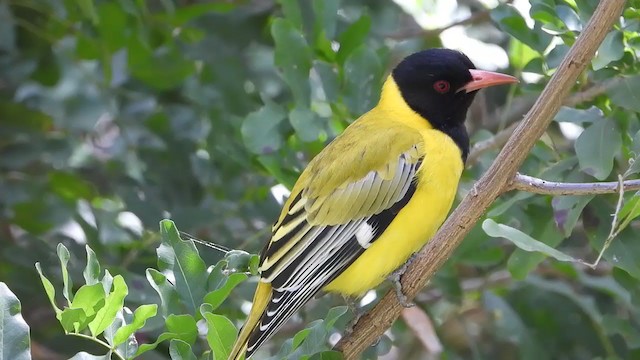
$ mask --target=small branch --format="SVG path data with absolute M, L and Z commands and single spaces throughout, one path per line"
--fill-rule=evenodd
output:
M 123 360 L 125 360 L 125 358 L 111 347 L 107 342 L 101 340 L 96 337 L 93 337 L 85 334 L 73 332 L 68 332 L 67 335 L 70 335 L 80 337 L 89 340 L 91 340 L 105 347 L 110 351 L 112 355 L 115 355 L 118 359 Z
M 586 195 L 609 194 L 613 193 L 640 190 L 640 179 L 628 180 L 621 182 L 611 182 L 581 183 L 570 183 L 549 181 L 517 173 L 509 187 L 509 190 L 516 190 L 545 195 Z M 622 184 L 622 190 L 620 187 Z
M 512 134 L 515 129 L 519 124 L 519 122 L 514 122 L 504 129 L 500 131 L 490 138 L 476 143 L 472 148 L 467 159 L 466 166 L 468 167 L 473 165 L 477 163 L 481 155 L 490 150 L 494 149 L 499 148 L 504 145 Z
M 401 279 L 402 289 L 408 300 L 412 300 L 454 251 L 492 203 L 507 189 L 510 182 L 536 142 L 544 133 L 580 74 L 588 65 L 611 27 L 619 18 L 625 5 L 625 0 L 600 1 L 593 15 L 567 54 L 536 102 L 522 121 L 489 169 L 473 187 L 477 190 L 469 193 L 425 247 L 417 253 Z M 390 327 L 400 314 L 403 308 L 398 302 L 394 291 L 390 291 L 366 314 L 355 325 L 352 332 L 341 339 L 336 346 L 347 360 L 355 359 Z
M 597 258 L 592 265 L 592 268 L 595 268 L 601 260 L 604 253 L 610 245 L 614 238 L 618 235 L 619 231 L 617 231 L 618 225 L 618 217 L 621 210 L 624 202 L 625 182 L 622 176 L 618 174 L 618 184 L 619 194 L 618 199 L 612 221 L 610 232 L 607 238 L 604 243 L 602 248 Z
M 564 105 L 572 107 L 588 101 L 590 101 L 601 95 L 605 93 L 622 82 L 625 78 L 620 77 L 616 78 L 610 79 L 601 83 L 597 83 L 581 92 L 576 93 L 569 97 L 564 103 Z

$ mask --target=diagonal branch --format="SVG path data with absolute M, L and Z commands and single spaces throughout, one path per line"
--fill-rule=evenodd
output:
M 509 187 L 510 190 L 516 190 L 539 194 L 550 195 L 584 195 L 607 194 L 615 193 L 619 192 L 620 183 L 618 181 L 612 182 L 580 183 L 569 183 L 549 181 L 517 173 Z M 622 182 L 623 191 L 629 191 L 640 190 L 640 179 L 628 180 Z
M 507 190 L 510 182 L 525 159 L 536 141 L 543 134 L 562 104 L 580 73 L 586 68 L 608 31 L 618 19 L 625 5 L 625 0 L 600 1 L 589 22 L 567 54 L 536 102 L 509 140 L 492 165 L 474 186 L 475 191 L 469 193 L 426 246 L 418 252 L 401 279 L 403 291 L 409 300 L 413 299 L 440 267 L 450 256 L 470 230 L 496 198 Z M 400 314 L 403 308 L 398 302 L 394 291 L 387 293 L 371 311 L 364 315 L 354 327 L 352 332 L 341 339 L 335 347 L 344 354 L 346 360 L 354 359 L 377 339 L 390 327 Z

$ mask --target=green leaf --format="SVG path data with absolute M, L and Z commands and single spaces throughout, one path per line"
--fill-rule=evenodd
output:
M 532 338 L 525 324 L 519 316 L 509 304 L 502 298 L 489 291 L 485 291 L 482 296 L 482 300 L 484 308 L 491 316 L 493 323 L 494 334 L 497 338 L 509 341 L 518 344 L 526 344 L 528 339 Z
M 120 328 L 133 321 L 133 314 L 127 307 L 123 307 L 116 315 L 116 317 L 109 327 L 104 331 L 103 336 L 111 346 L 113 349 L 115 346 L 115 352 L 127 359 L 134 357 L 139 345 L 137 340 L 134 335 L 129 336 L 123 343 L 116 345 L 114 343 L 115 334 Z
M 63 285 L 63 295 L 69 304 L 71 304 L 73 297 L 71 290 L 73 286 L 72 281 L 69 275 L 67 267 L 70 258 L 70 254 L 67 248 L 60 242 L 57 246 L 57 253 L 60 263 L 62 275 Z
M 78 289 L 70 306 L 73 309 L 82 309 L 86 317 L 86 322 L 81 322 L 75 332 L 84 330 L 90 321 L 94 319 L 97 313 L 105 304 L 105 294 L 102 285 L 98 283 L 93 285 L 84 285 Z
M 509 51 L 509 62 L 514 68 L 522 70 L 528 64 L 535 59 L 539 59 L 540 54 L 522 42 L 517 40 L 518 39 L 514 39 L 510 42 Z
M 168 269 L 172 270 L 175 277 L 175 287 L 181 300 L 187 307 L 191 314 L 194 314 L 200 305 L 206 292 L 206 267 L 195 246 L 192 241 L 183 241 L 180 236 L 173 222 L 169 220 L 164 220 L 160 223 L 162 243 L 157 250 L 159 265 L 161 269 Z
M 602 110 L 594 106 L 587 109 L 577 109 L 565 106 L 563 106 L 556 115 L 554 119 L 557 122 L 568 122 L 576 124 L 588 124 L 603 121 L 604 119 Z
M 586 206 L 594 197 L 593 195 L 587 195 L 585 196 L 562 196 L 554 197 L 551 204 L 554 212 L 554 219 L 557 226 L 563 233 L 564 237 L 569 237 L 578 221 L 583 210 Z
M 326 339 L 328 335 L 328 330 L 324 325 L 322 320 L 316 320 L 307 326 L 307 328 L 298 333 L 307 333 L 303 336 L 303 340 L 298 348 L 298 352 L 302 354 L 309 355 L 325 350 L 328 350 L 326 344 Z
M 169 349 L 169 354 L 172 360 L 197 360 L 197 358 L 194 354 L 190 345 L 182 340 L 176 339 L 171 339 Z
M 113 277 L 107 269 L 105 269 L 105 274 L 100 282 L 103 288 L 105 295 L 109 294 L 111 290 L 113 282 Z
M 620 230 L 624 229 L 632 220 L 640 216 L 640 195 L 639 197 L 640 192 L 638 192 L 633 195 L 633 197 L 627 201 L 626 201 L 620 212 L 618 216 L 620 220 L 619 219 L 620 226 L 617 228 Z
M 601 323 L 602 317 L 592 297 L 583 295 L 579 296 L 575 289 L 567 284 L 559 281 L 543 279 L 537 276 L 531 276 L 525 281 L 528 283 L 534 285 L 541 290 L 552 292 L 565 297 L 576 305 L 587 315 L 591 318 L 595 324 Z M 596 330 L 602 331 L 601 327 L 596 327 Z
M 352 52 L 345 62 L 343 70 L 345 83 L 344 90 L 344 101 L 348 107 L 352 114 L 362 114 L 369 110 L 375 105 L 379 98 L 380 94 L 380 86 L 383 69 L 378 57 L 376 53 L 368 46 L 363 45 Z
M 68 360 L 111 360 L 111 356 L 112 352 L 110 350 L 107 354 L 103 355 L 93 355 L 86 352 L 80 352 L 76 354 L 71 358 Z
M 155 349 L 161 342 L 172 339 L 178 339 L 190 344 L 194 343 L 198 335 L 198 331 L 196 321 L 191 315 L 176 315 L 172 314 L 167 317 L 165 324 L 166 324 L 167 332 L 161 333 L 154 343 L 140 345 L 135 355 L 138 356 L 148 351 Z
M 316 36 L 322 32 L 327 38 L 332 39 L 335 35 L 339 10 L 340 0 L 314 0 L 313 5 L 314 13 L 316 17 Z
M 299 347 L 306 338 L 307 338 L 311 331 L 308 327 L 296 333 L 293 338 L 292 345 L 292 349 L 295 349 Z
M 59 171 L 55 171 L 48 174 L 49 185 L 52 191 L 59 195 L 61 197 L 66 200 L 75 202 L 79 199 L 88 199 L 92 198 L 94 193 L 91 185 L 90 184 L 74 174 Z
M 94 24 L 92 25 L 96 25 L 100 22 L 99 21 L 98 15 L 93 0 L 77 0 L 77 4 L 81 10 L 82 14 Z
M 636 349 L 640 347 L 640 332 L 634 327 L 632 322 L 627 319 L 623 319 L 617 316 L 613 315 L 603 315 L 602 326 L 603 328 L 609 336 L 616 335 L 620 335 L 625 341 L 628 347 Z
M 29 327 L 23 318 L 21 312 L 21 303 L 15 295 L 4 282 L 0 282 L 0 358 L 4 359 L 19 360 L 30 360 L 31 356 Z
M 329 330 L 333 327 L 337 320 L 338 320 L 350 310 L 347 306 L 339 306 L 337 307 L 331 308 L 327 314 L 324 319 L 324 325 L 327 330 Z
M 255 154 L 270 154 L 275 152 L 282 146 L 283 140 L 279 127 L 281 123 L 286 117 L 286 112 L 283 107 L 272 102 L 267 102 L 262 108 L 249 114 L 242 123 L 241 132 L 245 144 L 250 151 Z
M 503 30 L 541 54 L 545 51 L 551 41 L 552 37 L 538 29 L 530 29 L 522 16 L 512 5 L 504 4 L 500 4 L 491 11 L 491 19 L 497 23 L 499 28 Z
M 203 303 L 206 303 L 212 306 L 211 312 L 220 306 L 229 295 L 234 288 L 239 284 L 247 279 L 249 277 L 243 273 L 235 273 L 230 275 L 229 275 L 226 281 L 223 286 L 217 289 L 212 291 L 205 295 Z
M 127 50 L 130 71 L 133 76 L 158 90 L 168 90 L 179 86 L 190 76 L 196 71 L 196 65 L 195 61 L 189 59 L 174 46 L 166 45 L 153 51 L 145 44 L 140 43 L 139 39 L 132 38 L 128 43 Z M 162 73 L 162 77 L 157 75 Z
M 324 93 L 327 102 L 331 102 L 330 103 L 338 101 L 339 87 L 339 78 L 337 69 L 334 65 L 323 61 L 314 61 L 314 69 L 318 74 L 321 80 Z
M 119 4 L 112 2 L 99 3 L 98 10 L 100 22 L 97 28 L 102 43 L 103 50 L 105 50 L 112 53 L 125 46 L 129 31 L 127 21 L 127 15 Z
M 315 354 L 310 357 L 309 360 L 344 360 L 343 354 L 337 351 L 331 350 L 329 351 L 324 351 L 320 353 Z
M 583 29 L 582 23 L 578 15 L 570 6 L 559 5 L 555 7 L 555 12 L 558 17 L 563 23 L 565 27 L 569 30 L 574 31 L 582 31 Z
M 322 125 L 322 120 L 312 111 L 306 108 L 295 107 L 289 114 L 289 120 L 296 133 L 300 139 L 305 142 L 309 142 L 317 140 L 323 128 Z
M 223 2 L 207 2 L 203 3 L 192 3 L 188 5 L 182 5 L 175 10 L 171 16 L 167 16 L 167 21 L 170 21 L 175 27 L 181 26 L 199 17 L 205 16 L 214 13 L 226 13 L 236 8 L 236 4 Z
M 250 272 L 251 268 L 255 262 L 255 258 L 259 256 L 240 250 L 230 250 L 225 256 L 226 266 L 226 270 L 232 272 Z
M 519 249 L 515 249 L 508 258 L 507 264 L 507 268 L 514 279 L 523 280 L 546 258 L 544 254 L 536 252 L 530 252 Z M 555 247 L 561 243 L 564 237 L 557 229 L 555 221 L 547 219 L 545 224 L 534 224 L 535 228 L 544 227 L 541 232 L 536 233 L 536 237 L 543 240 L 548 246 Z
M 208 328 L 207 337 L 207 341 L 214 355 L 214 359 L 226 359 L 228 358 L 234 343 L 237 337 L 237 330 L 231 321 L 224 316 L 215 314 L 212 313 L 201 309 L 202 314 L 207 323 Z
M 99 283 L 99 279 L 101 271 L 101 268 L 95 253 L 88 245 L 85 246 L 87 255 L 87 263 L 85 268 L 83 272 L 83 276 L 87 285 L 91 285 Z
M 598 50 L 595 57 L 592 60 L 592 65 L 594 70 L 599 70 L 607 66 L 610 62 L 620 60 L 624 54 L 623 33 L 618 30 L 614 30 L 609 32 L 603 41 Z
M 272 176 L 280 183 L 289 189 L 293 187 L 296 181 L 300 174 L 298 172 L 290 171 L 282 166 L 282 159 L 274 154 L 269 155 L 262 155 L 257 158 L 259 162 L 269 173 Z
M 177 334 L 177 338 L 182 340 L 190 344 L 194 343 L 197 337 L 198 333 L 196 322 L 193 316 L 189 315 L 175 315 L 169 315 L 166 320 L 166 327 L 168 331 L 172 333 Z
M 630 158 L 629 162 L 631 163 L 629 167 L 625 172 L 623 175 L 623 178 L 626 179 L 630 176 L 633 175 L 640 173 L 640 155 L 631 160 Z
M 35 265 L 37 271 L 39 275 L 44 288 L 51 305 L 54 310 L 56 314 L 56 316 L 60 321 L 61 310 L 57 305 L 55 301 L 55 289 L 53 285 L 44 275 L 42 271 L 41 266 L 38 261 Z
M 545 56 L 545 60 L 548 68 L 550 69 L 554 69 L 558 67 L 562 61 L 566 56 L 569 50 L 568 46 L 562 44 L 558 44 Z
M 539 252 L 560 261 L 571 262 L 583 262 L 580 260 L 576 259 L 553 248 L 543 243 L 516 229 L 506 225 L 497 223 L 491 219 L 486 219 L 482 225 L 483 230 L 490 236 L 495 237 L 502 237 L 510 241 L 520 249 L 531 252 Z
M 222 287 L 226 283 L 228 278 L 228 274 L 226 274 L 226 269 L 228 264 L 227 260 L 224 259 L 217 262 L 215 266 L 213 266 L 209 272 L 207 280 L 207 288 L 209 291 L 213 291 Z
M 349 26 L 345 31 L 340 34 L 339 39 L 340 47 L 337 54 L 336 59 L 339 64 L 343 65 L 347 59 L 352 53 L 353 51 L 362 46 L 366 39 L 371 26 L 371 18 L 365 14 Z
M 51 127 L 53 122 L 52 118 L 47 114 L 30 108 L 23 104 L 10 102 L 4 99 L 0 101 L 0 111 L 3 115 L 3 120 L 0 124 L 0 131 L 4 134 L 14 134 L 40 132 L 45 131 Z
M 303 20 L 301 11 L 298 0 L 278 0 L 278 3 L 281 5 L 285 18 L 298 29 L 302 29 L 303 24 Z
M 614 158 L 621 146 L 621 136 L 616 124 L 611 120 L 605 119 L 594 123 L 585 129 L 578 138 L 575 143 L 575 150 L 579 161 L 580 169 L 584 172 L 594 177 L 599 180 L 603 180 L 607 178 L 613 169 Z
M 89 322 L 89 328 L 92 335 L 97 336 L 103 332 L 114 320 L 119 310 L 123 309 L 124 303 L 124 299 L 128 293 L 128 289 L 126 283 L 121 275 L 118 275 L 113 278 L 113 291 L 108 294 L 105 300 L 105 305 L 97 313 L 93 321 Z
M 632 111 L 640 112 L 640 75 L 622 78 L 616 85 L 607 92 L 612 102 L 616 105 Z
M 65 308 L 62 312 L 60 318 L 60 322 L 62 326 L 67 333 L 79 332 L 83 327 L 84 329 L 89 321 L 83 309 L 79 308 Z
M 113 339 L 113 345 L 119 345 L 125 341 L 138 330 L 145 326 L 146 321 L 157 314 L 157 304 L 146 304 L 138 307 L 135 311 L 133 316 L 133 320 L 131 323 L 119 328 L 116 332 Z
M 303 108 L 308 108 L 310 105 L 310 93 L 309 74 L 311 67 L 312 56 L 311 51 L 302 33 L 293 26 L 292 23 L 284 19 L 275 19 L 271 27 L 271 32 L 275 42 L 275 64 L 280 67 L 286 82 L 290 88 L 295 101 L 296 105 Z
M 178 294 L 175 288 L 168 280 L 165 275 L 154 269 L 150 268 L 146 270 L 146 277 L 152 287 L 159 295 L 161 302 L 161 310 L 164 317 L 166 317 L 170 314 L 179 312 L 179 299 Z

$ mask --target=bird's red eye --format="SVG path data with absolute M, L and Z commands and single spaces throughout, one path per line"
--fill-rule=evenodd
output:
M 436 81 L 433 86 L 436 91 L 441 94 L 447 93 L 450 89 L 450 85 L 448 81 L 442 80 L 438 80 L 440 81 Z

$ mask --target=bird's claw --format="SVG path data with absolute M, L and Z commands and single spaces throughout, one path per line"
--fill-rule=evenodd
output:
M 363 314 L 363 311 L 360 310 L 357 305 L 357 299 L 350 298 L 345 296 L 344 299 L 350 311 L 353 313 L 354 317 L 350 321 L 345 330 L 344 334 L 345 336 L 350 334 L 353 332 L 354 328 Z
M 402 289 L 402 285 L 400 281 L 401 276 L 404 274 L 407 269 L 409 264 L 414 260 L 415 253 L 404 265 L 396 270 L 389 276 L 388 280 L 393 284 L 398 302 L 405 308 L 410 308 L 416 306 L 413 302 L 408 300 L 407 296 L 403 293 Z

